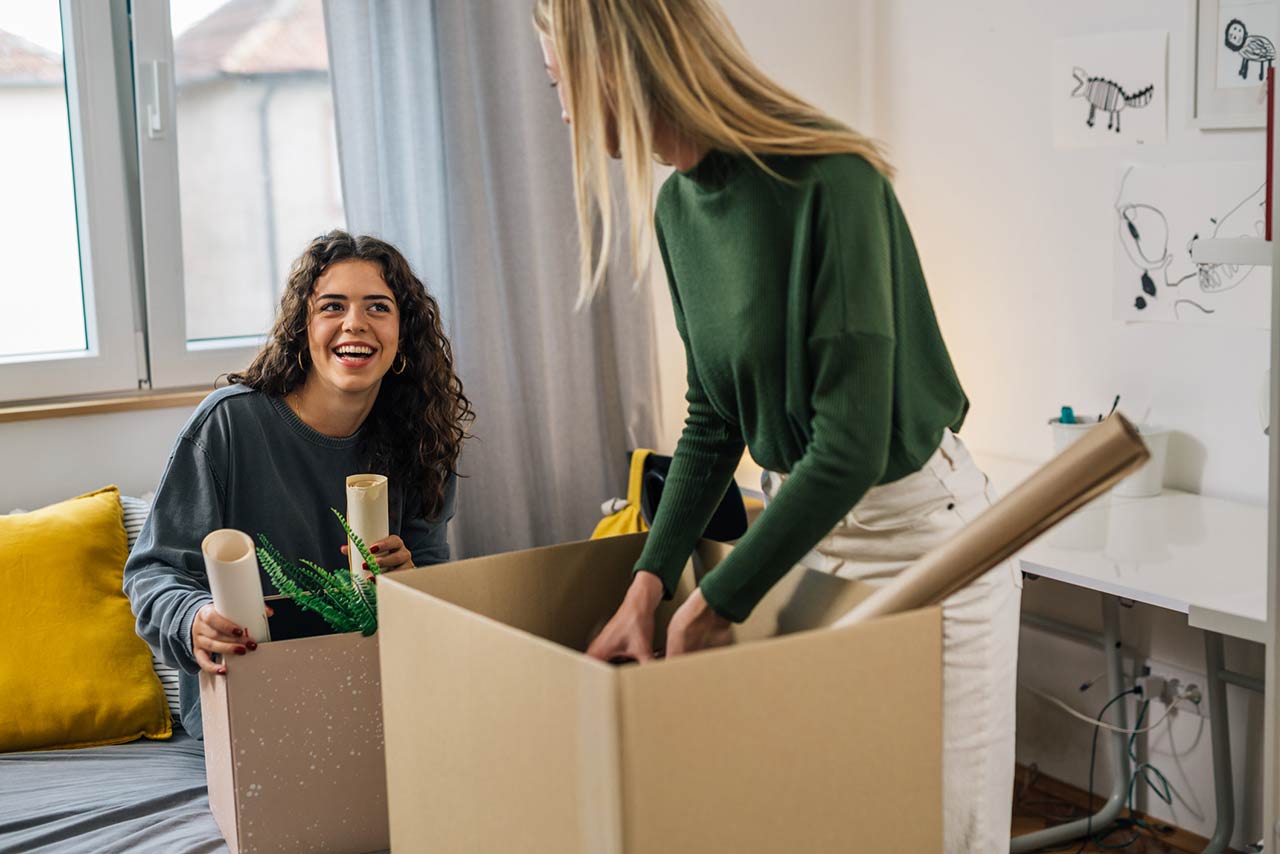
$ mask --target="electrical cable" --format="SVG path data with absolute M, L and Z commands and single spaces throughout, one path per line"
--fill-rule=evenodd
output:
M 1167 825 L 1156 826 L 1134 816 L 1134 807 L 1135 785 L 1140 773 L 1143 781 L 1157 797 L 1167 805 L 1172 805 L 1173 797 L 1171 785 L 1159 769 L 1147 762 L 1140 762 L 1135 747 L 1136 735 L 1129 738 L 1128 753 L 1135 766 L 1128 785 L 1127 803 L 1131 819 L 1136 826 L 1149 830 L 1167 833 L 1172 832 L 1172 828 Z M 1143 702 L 1138 714 L 1136 724 L 1140 725 L 1150 703 L 1149 699 Z M 1153 783 L 1150 776 L 1153 772 L 1159 780 L 1160 787 Z
M 1146 831 L 1153 836 L 1172 833 L 1174 828 L 1166 824 L 1153 823 L 1137 816 L 1134 806 L 1135 788 L 1139 775 L 1162 802 L 1171 805 L 1173 798 L 1172 786 L 1160 770 L 1149 763 L 1139 761 L 1135 747 L 1136 735 L 1151 728 L 1140 728 L 1152 701 L 1145 699 L 1140 707 L 1135 723 L 1137 727 L 1130 735 L 1126 748 L 1129 758 L 1137 764 L 1129 778 L 1126 790 L 1126 805 L 1129 815 L 1116 820 L 1113 826 L 1095 836 L 1091 827 L 1093 814 L 1090 813 L 1085 837 L 1074 854 L 1081 854 L 1090 843 L 1102 850 L 1119 850 L 1127 848 L 1144 836 L 1141 831 Z M 1096 766 L 1096 752 L 1099 727 L 1095 726 L 1091 743 L 1088 804 L 1092 808 L 1094 770 Z M 1136 687 L 1127 690 L 1108 701 L 1092 723 L 1098 723 L 1109 707 L 1128 694 L 1141 694 L 1140 689 Z M 1117 844 L 1108 844 L 1105 839 L 1112 834 L 1125 829 L 1130 829 L 1130 837 Z M 1151 773 L 1158 778 L 1159 786 L 1151 780 Z M 1161 717 L 1161 722 L 1165 721 L 1166 715 Z
M 1088 792 L 1086 802 L 1087 808 L 1091 810 L 1093 801 L 1093 783 L 1096 759 L 1097 742 L 1100 726 L 1095 726 L 1092 734 L 1090 760 L 1088 779 Z M 1120 692 L 1105 703 L 1096 718 L 1096 723 L 1101 724 L 1101 719 L 1110 707 L 1130 694 L 1138 694 L 1140 689 L 1134 687 Z M 1077 854 L 1082 854 L 1093 836 L 1092 826 L 1093 812 L 1089 812 L 1086 824 L 1086 836 L 1077 850 Z
M 1114 726 L 1101 721 L 1107 710 L 1118 701 L 1130 694 L 1142 696 L 1142 689 L 1138 686 L 1125 690 L 1106 702 L 1096 717 L 1088 717 L 1052 695 L 1026 685 L 1019 686 L 1047 700 L 1072 715 L 1088 723 L 1093 727 L 1088 784 L 1086 834 L 1075 852 L 1081 854 L 1090 843 L 1102 850 L 1119 850 L 1127 848 L 1144 836 L 1143 830 L 1153 838 L 1160 834 L 1172 833 L 1176 829 L 1167 824 L 1150 822 L 1136 813 L 1134 805 L 1139 778 L 1165 804 L 1171 805 L 1173 800 L 1173 788 L 1161 771 L 1149 762 L 1140 762 L 1136 749 L 1137 735 L 1154 730 L 1166 721 L 1174 710 L 1186 697 L 1178 696 L 1157 721 L 1147 726 L 1142 725 L 1147 716 L 1152 699 L 1144 698 L 1137 714 L 1134 728 L 1128 729 Z M 1092 831 L 1093 780 L 1095 771 L 1098 733 L 1102 729 L 1127 735 L 1126 753 L 1134 766 L 1126 787 L 1125 803 L 1129 816 L 1116 819 L 1110 827 L 1096 834 Z M 1107 844 L 1106 839 L 1114 833 L 1126 829 L 1130 831 L 1129 837 L 1119 844 Z M 1086 690 L 1095 682 L 1096 677 L 1081 685 L 1081 691 Z M 1038 813 L 1044 818 L 1053 818 L 1043 813 Z M 1026 785 L 1028 790 L 1032 783 L 1029 779 Z
M 1164 715 L 1154 723 L 1144 728 L 1127 729 L 1114 726 L 1103 722 L 1078 711 L 1063 701 L 1047 693 L 1024 684 L 1020 684 L 1021 688 L 1052 703 L 1068 713 L 1096 727 L 1126 735 L 1134 735 L 1151 731 L 1160 726 L 1186 697 L 1178 696 L 1168 707 Z M 1140 689 L 1134 688 L 1125 693 L 1139 693 Z

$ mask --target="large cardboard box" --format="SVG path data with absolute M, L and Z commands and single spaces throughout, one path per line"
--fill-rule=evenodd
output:
M 588 637 L 621 601 L 645 534 L 498 555 L 396 574 L 380 582 L 380 636 L 392 848 L 398 854 L 422 851 L 559 854 L 673 854 L 677 852 L 905 852 L 928 854 L 941 848 L 941 614 L 937 607 L 901 614 L 847 629 L 807 630 L 830 624 L 868 591 L 859 585 L 800 569 L 788 576 L 740 629 L 732 647 L 644 665 L 610 666 L 582 655 Z M 721 559 L 729 547 L 704 542 L 699 551 L 704 569 Z M 693 582 L 687 569 L 680 599 Z
M 377 638 L 351 633 L 268 642 L 249 655 L 226 658 L 226 676 L 200 675 L 205 754 L 210 808 L 232 854 L 287 851 L 364 852 L 387 849 L 389 839 Z

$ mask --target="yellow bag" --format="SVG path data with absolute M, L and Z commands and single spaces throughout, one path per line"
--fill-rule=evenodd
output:
M 627 506 L 605 517 L 599 522 L 591 536 L 594 539 L 647 531 L 649 528 L 641 515 L 641 493 L 645 461 L 652 452 L 648 449 L 635 449 L 631 456 L 629 480 L 627 495 Z

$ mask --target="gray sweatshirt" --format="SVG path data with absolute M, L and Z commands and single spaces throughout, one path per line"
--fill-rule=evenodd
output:
M 368 471 L 368 463 L 358 451 L 359 433 L 342 439 L 325 436 L 305 425 L 283 401 L 238 384 L 215 391 L 200 404 L 179 435 L 156 493 L 152 511 L 125 566 L 123 586 L 136 618 L 137 631 L 165 662 L 179 669 L 183 728 L 199 739 L 202 729 L 196 664 L 190 636 L 197 609 L 212 601 L 200 548 L 201 540 L 213 529 L 236 528 L 256 539 L 262 533 L 290 560 L 308 559 L 331 570 L 346 566 L 347 558 L 340 550 L 347 538 L 330 508 L 346 513 L 345 477 Z M 423 519 L 419 507 L 406 507 L 403 491 L 391 475 L 389 495 L 390 532 L 400 534 L 418 567 L 450 560 L 446 524 L 455 511 L 456 479 L 449 480 L 444 511 L 434 520 Z M 277 592 L 263 571 L 262 583 L 265 594 Z

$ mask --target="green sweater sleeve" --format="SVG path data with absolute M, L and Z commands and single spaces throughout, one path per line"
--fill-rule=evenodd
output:
M 677 328 L 685 347 L 687 359 L 687 417 L 666 479 L 660 504 L 648 539 L 634 571 L 649 571 L 661 577 L 668 598 L 672 594 L 682 569 L 728 488 L 745 447 L 741 432 L 718 413 L 710 402 L 699 377 L 689 344 L 689 338 L 662 231 L 658 224 L 656 234 L 670 286 Z
M 806 349 L 811 373 L 809 443 L 770 505 L 727 558 L 700 582 L 704 598 L 716 612 L 734 621 L 743 621 L 768 590 L 819 542 L 884 475 L 888 462 L 892 424 L 895 341 L 893 332 L 890 216 L 886 194 L 852 203 L 849 198 L 820 199 L 815 214 L 809 332 Z
M 842 519 L 867 490 L 878 482 L 886 466 L 889 442 L 893 340 L 878 336 L 852 334 L 812 340 L 808 346 L 816 367 L 813 406 L 812 438 L 806 451 L 767 508 L 729 555 L 700 582 L 704 598 L 718 614 L 735 621 L 744 621 L 763 596 Z

